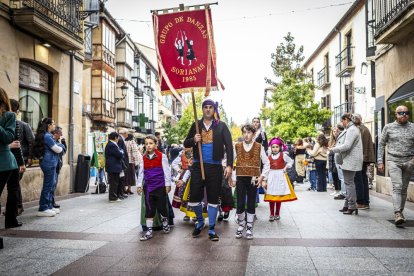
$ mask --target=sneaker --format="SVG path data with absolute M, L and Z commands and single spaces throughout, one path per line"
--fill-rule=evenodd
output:
M 162 225 L 163 231 L 166 235 L 167 234 L 169 233 L 171 228 L 170 227 L 170 226 L 167 221 L 167 218 L 162 218 Z
M 212 241 L 219 241 L 219 236 L 215 233 L 209 233 L 209 239 Z
M 44 211 L 38 211 L 37 216 L 40 217 L 52 217 L 56 215 L 56 211 L 55 213 L 52 209 L 48 209 Z
M 402 212 L 400 214 L 402 218 L 404 221 L 404 223 L 407 222 L 407 221 Z M 368 207 L 369 209 L 369 206 Z
M 60 210 L 61 209 L 55 208 L 50 209 L 53 210 L 56 214 L 60 214 Z
M 145 241 L 151 239 L 153 236 L 152 231 L 150 231 L 148 230 L 140 239 L 140 241 Z
M 270 215 L 272 216 L 269 216 L 269 220 L 270 222 L 274 221 L 274 216 Z
M 400 225 L 404 223 L 405 222 L 401 212 L 395 212 L 395 225 Z
M 274 218 L 274 220 L 280 220 L 280 216 L 278 215 L 277 214 Z
M 341 194 L 339 194 L 333 198 L 336 200 L 341 200 L 345 199 L 345 196 Z
M 195 225 L 195 227 L 192 233 L 192 237 L 194 238 L 198 237 L 201 232 L 205 226 L 205 224 L 203 221 L 200 227 L 197 222 Z
M 184 216 L 183 221 L 187 222 L 191 219 L 190 218 L 189 216 Z
M 331 193 L 330 192 L 330 196 L 335 196 L 339 194 L 335 191 Z
M 118 199 L 113 200 L 109 200 L 110 203 L 118 203 L 122 201 L 122 200 L 118 198 Z

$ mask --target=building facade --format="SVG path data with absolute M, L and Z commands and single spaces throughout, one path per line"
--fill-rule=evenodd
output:
M 305 69 L 310 75 L 316 87 L 315 96 L 315 101 L 320 103 L 323 108 L 330 109 L 333 113 L 332 118 L 320 127 L 320 130 L 329 131 L 331 126 L 339 123 L 341 114 L 348 112 L 360 113 L 367 127 L 373 132 L 374 128 L 375 86 L 372 86 L 372 80 L 373 76 L 372 72 L 375 67 L 367 55 L 367 43 L 366 20 L 365 1 L 357 0 L 350 8 L 304 64 Z
M 81 17 L 82 1 L 74 1 L 70 2 L 61 0 L 49 1 L 10 1 L 0 0 L 0 38 L 2 42 L 0 46 L 0 85 L 8 93 L 9 97 L 20 101 L 20 120 L 27 122 L 35 132 L 40 121 L 47 116 L 53 118 L 56 124 L 63 128 L 63 134 L 66 138 L 69 146 L 68 152 L 64 158 L 64 165 L 60 175 L 56 193 L 59 195 L 71 192 L 74 167 L 74 157 L 82 152 L 81 142 L 82 124 L 82 70 L 84 57 L 83 52 L 83 25 Z M 21 185 L 24 201 L 38 200 L 42 187 L 43 175 L 36 160 L 34 165 L 27 169 L 21 181 Z
M 384 125 L 395 120 L 394 113 L 396 107 L 400 105 L 406 105 L 410 111 L 410 122 L 414 121 L 414 39 L 414 0 L 397 0 L 393 1 L 381 0 L 367 0 L 367 6 L 369 21 L 367 21 L 367 28 L 371 28 L 375 39 L 376 47 L 372 57 L 375 61 L 376 83 L 375 128 L 376 143 L 381 134 Z M 376 188 L 379 193 L 392 194 L 392 187 L 385 162 L 386 170 L 384 174 L 378 174 Z M 414 201 L 414 176 L 409 186 L 407 199 Z

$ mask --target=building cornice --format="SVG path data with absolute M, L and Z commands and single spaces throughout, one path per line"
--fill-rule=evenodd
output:
M 310 56 L 305 62 L 304 65 L 305 68 L 309 66 L 309 65 L 320 53 L 331 41 L 339 31 L 340 29 L 344 27 L 357 12 L 364 7 L 365 3 L 365 0 L 356 0 L 353 4 L 348 10 L 342 17 L 331 31 L 325 38 L 322 42 Z

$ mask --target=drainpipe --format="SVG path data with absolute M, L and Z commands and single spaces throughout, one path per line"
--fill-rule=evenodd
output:
M 68 145 L 69 147 L 68 151 L 68 155 L 70 170 L 69 178 L 70 186 L 70 192 L 72 192 L 74 188 L 74 164 L 73 166 L 74 160 L 74 125 L 74 110 L 73 112 L 74 104 L 74 93 L 73 89 L 74 75 L 74 51 L 69 51 L 70 61 L 70 78 L 69 90 L 70 94 L 69 101 L 69 141 Z

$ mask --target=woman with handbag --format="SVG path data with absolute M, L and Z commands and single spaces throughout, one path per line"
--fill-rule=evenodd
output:
M 342 169 L 346 188 L 346 196 L 344 206 L 340 211 L 344 214 L 350 215 L 354 213 L 358 215 L 358 210 L 356 206 L 356 192 L 354 179 L 356 172 L 362 170 L 363 160 L 363 152 L 361 136 L 359 128 L 355 125 L 352 113 L 346 113 L 341 116 L 341 123 L 346 129 L 338 136 L 336 146 L 330 149 L 335 155 L 335 163 Z

